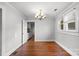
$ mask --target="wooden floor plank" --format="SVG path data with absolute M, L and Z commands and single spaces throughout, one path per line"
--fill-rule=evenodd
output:
M 35 42 L 35 41 L 33 41 L 33 39 L 29 40 L 27 43 L 23 44 L 24 45 L 18 48 L 16 51 L 9 56 L 72 56 L 64 50 L 63 48 L 60 47 L 56 42 Z M 16 52 L 16 53 L 15 52 Z

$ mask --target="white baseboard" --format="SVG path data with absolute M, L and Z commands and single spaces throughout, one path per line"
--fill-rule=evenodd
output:
M 57 41 L 55 40 L 36 40 L 36 42 L 49 42 L 53 41 L 57 43 L 59 45 L 71 55 L 74 56 L 78 56 L 76 53 L 67 48 Z M 20 43 L 16 48 L 8 52 L 5 56 L 8 56 L 13 52 L 20 46 L 22 45 Z
M 74 56 L 78 56 L 76 53 L 67 48 L 57 41 L 54 41 L 59 45 L 71 55 Z
M 15 50 L 21 46 L 23 44 L 20 44 L 13 49 L 4 55 L 4 56 L 8 56 L 12 54 Z
M 35 40 L 35 42 L 51 42 L 55 40 L 53 40 Z

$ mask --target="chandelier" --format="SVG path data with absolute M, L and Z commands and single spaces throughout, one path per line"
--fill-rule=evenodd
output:
M 42 9 L 38 9 L 40 10 L 36 13 L 35 18 L 39 20 L 45 19 L 46 17 L 43 12 Z

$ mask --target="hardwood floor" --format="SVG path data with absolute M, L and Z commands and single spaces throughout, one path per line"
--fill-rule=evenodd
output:
M 22 46 L 18 48 L 15 52 L 14 52 L 9 56 L 72 56 L 63 49 L 55 42 L 34 42 L 34 40 L 30 39 L 32 40 L 30 40 Z

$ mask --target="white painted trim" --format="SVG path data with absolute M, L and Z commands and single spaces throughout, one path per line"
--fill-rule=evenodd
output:
M 63 33 L 64 35 L 68 35 L 75 36 L 79 37 L 79 33 L 75 32 L 63 31 L 58 31 L 59 33 Z
M 2 48 L 1 46 L 2 50 L 1 54 L 2 53 L 1 55 L 5 55 L 5 27 L 4 22 L 5 24 L 6 14 L 5 16 L 6 12 L 6 11 L 5 7 L 0 5 L 0 8 L 2 8 Z
M 55 40 L 53 40 L 35 40 L 35 42 L 51 42 Z
M 66 7 L 68 8 L 66 8 L 61 12 L 57 15 L 59 16 L 55 15 L 58 17 L 55 18 L 57 18 L 67 11 L 71 8 L 72 8 L 78 4 L 77 2 L 73 2 L 68 6 Z
M 5 56 L 8 56 L 12 54 L 15 50 L 19 48 L 22 44 L 19 44 L 18 46 L 7 53 L 6 52 Z
M 65 31 L 76 32 L 78 32 L 78 25 L 77 27 L 78 23 L 78 20 L 77 9 L 72 9 L 75 7 L 71 8 L 63 14 L 63 19 L 64 17 L 63 21 L 64 19 L 64 26 L 65 24 L 64 29 Z M 76 26 L 75 30 L 69 30 L 68 27 L 68 23 L 70 23 L 71 22 L 75 22 L 76 23 L 75 28 Z M 76 20 L 69 20 L 65 21 L 65 17 L 68 17 L 68 15 L 72 14 L 75 13 L 75 17 L 74 15 L 75 19 Z
M 79 56 L 77 54 L 66 47 L 62 45 L 62 44 L 55 40 L 34 40 L 37 42 L 49 42 L 54 41 L 55 42 L 65 50 L 70 54 L 73 56 Z
M 73 52 L 69 49 L 57 41 L 55 39 L 55 42 L 59 45 L 70 54 L 73 56 L 79 56 L 74 52 Z

